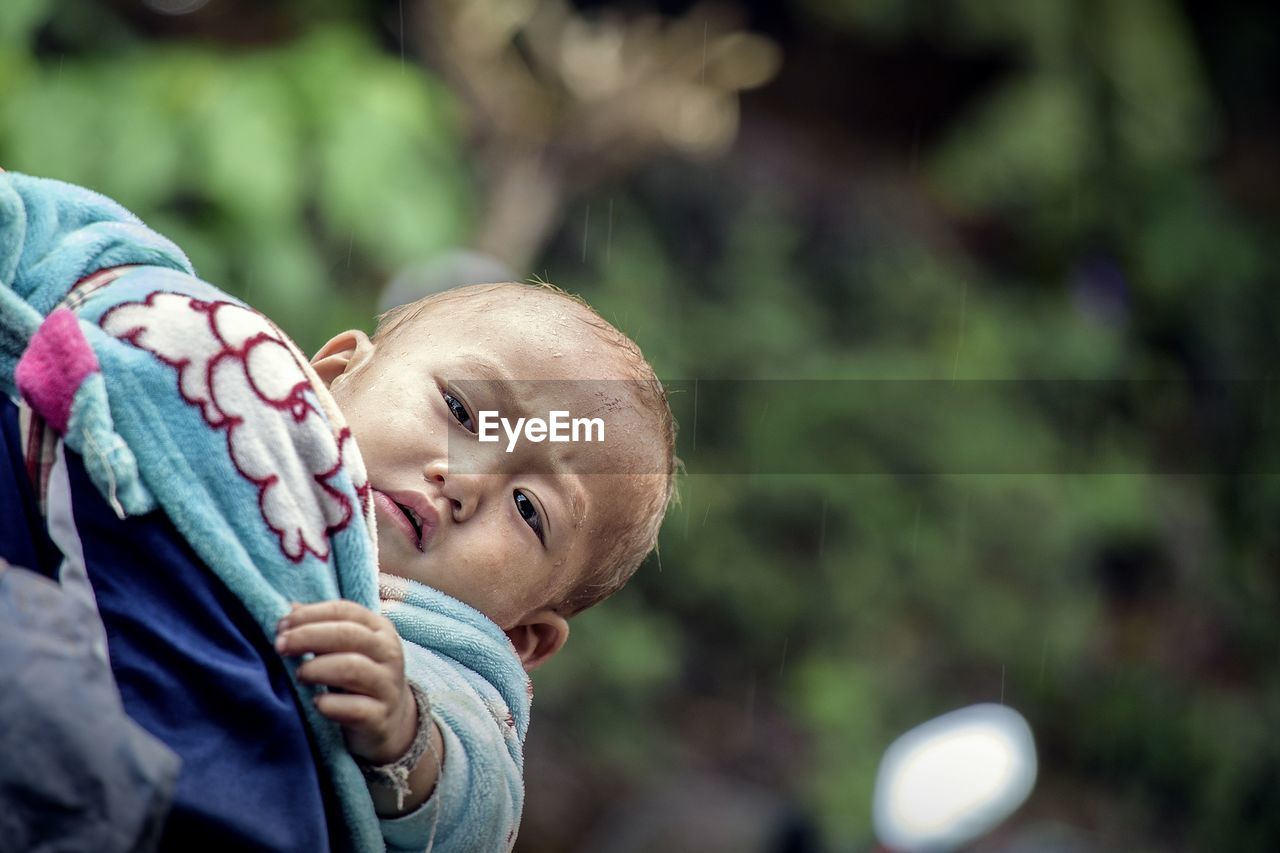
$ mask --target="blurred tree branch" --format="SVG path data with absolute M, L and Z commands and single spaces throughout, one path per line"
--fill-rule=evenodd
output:
M 528 268 L 557 224 L 569 199 L 669 151 L 704 157 L 724 151 L 738 130 L 738 92 L 766 83 L 777 71 L 781 53 L 771 40 L 736 29 L 735 15 L 725 9 L 704 4 L 675 19 L 650 14 L 628 19 L 613 15 L 592 19 L 573 11 L 563 0 L 440 0 L 417 5 L 415 29 L 426 54 L 453 86 L 465 108 L 485 193 L 474 245 L 520 271 Z

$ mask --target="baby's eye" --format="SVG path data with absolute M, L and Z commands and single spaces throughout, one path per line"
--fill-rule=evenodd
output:
M 513 495 L 517 509 L 521 516 L 537 535 L 540 541 L 545 542 L 545 537 L 542 520 L 533 502 L 520 490 L 514 490 Z
M 455 418 L 464 428 L 470 432 L 475 432 L 475 426 L 473 421 L 464 404 L 447 391 L 442 391 L 443 397 L 451 413 Z

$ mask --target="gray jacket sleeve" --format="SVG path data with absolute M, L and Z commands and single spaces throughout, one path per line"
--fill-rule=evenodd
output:
M 10 566 L 0 559 L 0 852 L 42 850 L 147 851 L 155 848 L 181 763 L 171 750 L 135 724 L 126 715 L 107 664 L 93 648 L 98 616 L 89 606 L 64 592 L 57 584 L 33 572 Z

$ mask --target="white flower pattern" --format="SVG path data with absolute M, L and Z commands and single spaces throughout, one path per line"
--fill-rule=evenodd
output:
M 263 521 L 277 534 L 282 552 L 295 563 L 309 553 L 327 560 L 330 546 L 328 536 L 349 524 L 354 514 L 352 503 L 331 481 L 340 473 L 351 436 L 345 425 L 335 433 L 317 407 L 310 370 L 288 338 L 263 315 L 230 302 L 198 300 L 186 295 L 157 291 L 143 301 L 120 304 L 103 315 L 101 325 L 106 332 L 150 352 L 177 371 L 178 390 L 185 401 L 198 408 L 209 427 L 225 431 L 228 452 L 237 471 L 258 487 L 258 502 Z M 368 490 L 361 475 L 355 484 L 358 495 Z

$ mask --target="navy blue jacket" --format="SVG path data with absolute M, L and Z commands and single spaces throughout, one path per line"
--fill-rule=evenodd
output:
M 176 752 L 182 763 L 169 813 L 158 842 L 161 850 L 329 851 L 330 822 L 337 818 L 292 688 L 281 663 L 245 609 L 204 566 L 162 512 L 120 520 L 90 481 L 77 455 L 66 454 L 75 525 L 106 637 L 110 663 L 126 713 L 140 726 Z M 63 556 L 47 535 L 22 459 L 16 405 L 0 398 L 0 558 L 56 580 Z M 74 689 L 69 688 L 66 703 L 78 701 Z

